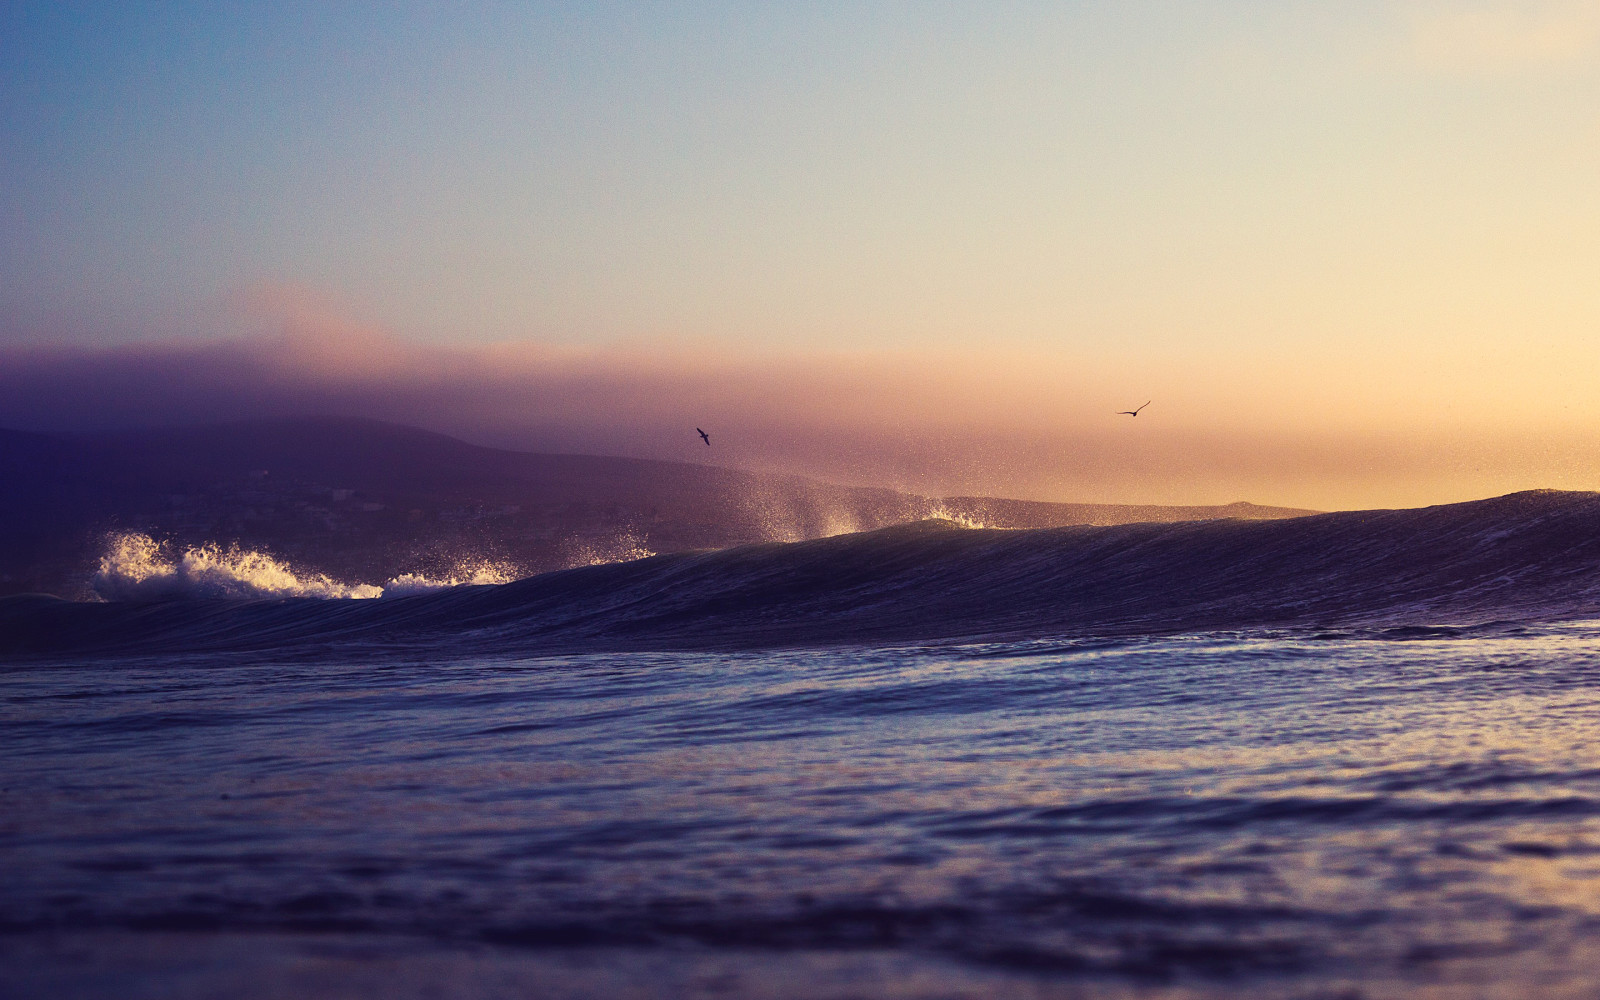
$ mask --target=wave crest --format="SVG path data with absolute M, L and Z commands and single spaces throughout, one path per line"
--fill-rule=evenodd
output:
M 633 532 L 624 532 L 613 537 L 593 538 L 574 542 L 565 568 L 574 568 L 633 561 L 650 557 L 656 554 L 647 547 L 644 538 Z
M 959 528 L 972 530 L 981 529 L 997 529 L 1003 526 L 998 524 L 992 524 L 975 512 L 964 512 L 952 509 L 943 503 L 936 503 L 930 509 L 925 520 L 930 520 L 947 522 Z
M 317 598 L 322 599 L 366 599 L 407 596 L 463 586 L 506 584 L 523 576 L 511 562 L 480 559 L 460 560 L 444 574 L 404 573 L 379 586 L 371 583 L 344 583 L 325 574 L 300 570 L 269 553 L 211 542 L 178 550 L 143 533 L 129 531 L 109 535 L 90 584 L 96 596 L 105 601 L 147 601 L 186 597 L 237 599 Z
M 211 543 L 184 548 L 181 553 L 141 532 L 125 532 L 110 536 L 91 583 L 94 591 L 102 600 L 143 601 L 176 597 L 249 598 L 274 598 L 297 597 L 367 599 L 382 596 L 383 588 L 367 584 L 346 584 L 319 573 L 302 573 L 267 553 Z
M 471 556 L 457 559 L 445 568 L 399 574 L 380 584 L 343 582 L 322 573 L 299 569 L 278 557 L 262 551 L 211 542 L 180 548 L 136 530 L 109 534 L 90 585 L 99 600 L 144 602 L 184 597 L 242 599 L 314 598 L 321 599 L 370 599 L 412 596 L 458 587 L 508 584 L 529 575 L 509 560 Z M 594 538 L 573 544 L 565 564 L 570 568 L 646 559 L 654 554 L 637 534 L 626 533 L 612 538 Z
M 477 586 L 505 584 L 520 578 L 521 574 L 513 564 L 503 561 L 476 560 L 458 563 L 447 576 L 433 577 L 418 573 L 405 573 L 390 579 L 381 589 L 384 597 L 406 596 L 462 586 Z

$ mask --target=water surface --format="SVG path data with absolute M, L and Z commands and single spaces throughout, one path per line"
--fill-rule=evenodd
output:
M 533 658 L 376 654 L 342 660 L 247 654 L 36 660 L 0 667 L 0 978 L 16 996 L 285 996 L 323 993 L 506 995 L 1064 995 L 1594 995 L 1600 930 L 1600 624 L 1459 631 L 1224 633 L 1145 639 L 760 653 L 619 653 Z

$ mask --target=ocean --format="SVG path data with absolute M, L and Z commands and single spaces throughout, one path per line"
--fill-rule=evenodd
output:
M 595 567 L 513 583 L 370 601 L 182 595 L 154 603 L 0 600 L 0 992 L 9 997 L 1431 997 L 1594 997 L 1600 983 L 1600 616 L 1595 497 L 1539 494 L 1512 503 L 1265 523 L 990 532 L 933 527 Z

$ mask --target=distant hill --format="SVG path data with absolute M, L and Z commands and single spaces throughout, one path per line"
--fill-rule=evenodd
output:
M 1057 504 L 980 497 L 930 498 L 884 489 L 840 486 L 800 477 L 693 464 L 594 456 L 534 454 L 479 447 L 437 433 L 380 422 L 338 418 L 300 418 L 87 435 L 49 435 L 0 430 L 0 594 L 39 591 L 86 597 L 89 575 L 110 533 L 136 530 L 181 547 L 212 543 L 269 551 L 298 567 L 348 581 L 382 581 L 407 571 L 443 575 L 462 562 L 494 560 L 526 574 L 636 555 L 821 537 L 940 516 L 1009 528 L 1158 521 L 1294 517 L 1312 512 L 1235 503 L 1222 508 Z
M 1303 516 L 1318 512 L 1304 509 L 1264 506 L 1241 501 L 1226 505 L 1212 506 L 1123 505 L 1058 503 L 982 497 L 952 497 L 940 501 L 949 512 L 989 527 L 1004 528 L 1032 528 L 1074 525 L 1107 525 L 1148 522 L 1170 523 L 1174 522 L 1227 519 L 1270 520 Z

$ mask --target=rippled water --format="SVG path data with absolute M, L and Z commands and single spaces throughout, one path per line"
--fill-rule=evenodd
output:
M 1581 624 L 1460 636 L 1223 635 L 1117 642 L 747 654 L 641 654 L 519 659 L 287 662 L 245 655 L 12 663 L 0 672 L 0 992 L 21 996 L 571 995 L 620 996 L 1107 995 L 1594 995 L 1600 980 L 1600 624 Z

